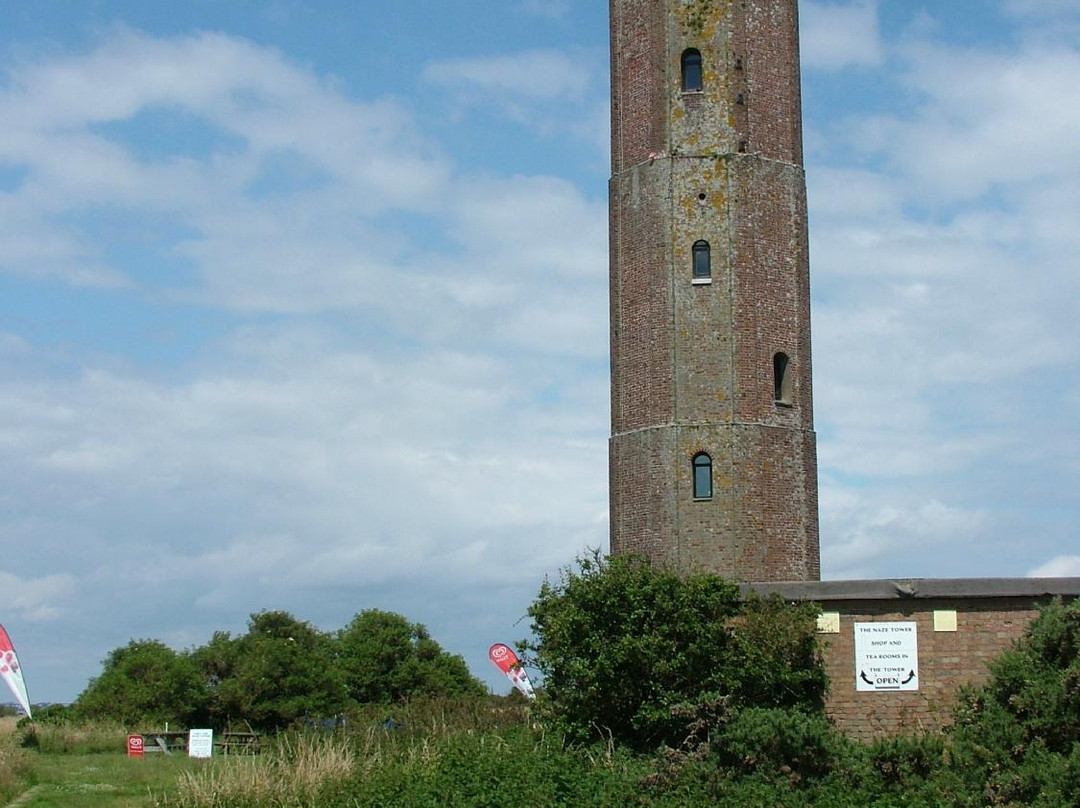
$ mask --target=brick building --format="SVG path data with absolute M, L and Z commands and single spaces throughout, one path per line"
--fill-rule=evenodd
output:
M 775 593 L 790 601 L 811 601 L 820 605 L 819 634 L 831 687 L 826 710 L 834 722 L 850 736 L 866 740 L 882 735 L 941 729 L 948 721 L 959 685 L 981 683 L 987 676 L 987 664 L 1019 638 L 1039 607 L 1057 596 L 1068 600 L 1080 594 L 1080 578 L 1019 578 L 1015 579 L 931 579 L 762 583 L 746 585 L 762 594 Z M 855 648 L 860 630 L 883 626 L 908 626 L 917 643 L 917 651 L 904 661 L 902 678 L 915 674 L 909 690 L 877 683 L 870 653 Z
M 610 189 L 611 388 L 610 501 L 612 553 L 637 552 L 685 571 L 710 571 L 791 600 L 811 600 L 822 605 L 821 635 L 832 684 L 828 712 L 854 737 L 941 726 L 959 684 L 981 679 L 986 663 L 1020 635 L 1040 602 L 1080 594 L 1080 579 L 819 582 L 816 456 L 811 383 L 808 239 L 802 145 L 797 0 L 610 0 L 612 65 L 612 174 Z

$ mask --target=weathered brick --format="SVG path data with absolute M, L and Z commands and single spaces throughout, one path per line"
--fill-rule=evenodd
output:
M 612 435 L 610 449 L 611 551 L 637 551 L 685 569 L 710 570 L 738 580 L 813 580 L 819 577 L 816 462 L 810 365 L 808 242 L 802 148 L 796 0 L 612 0 L 612 177 L 610 187 Z M 714 495 L 710 500 L 693 500 L 690 462 L 699 451 L 713 459 Z M 681 92 L 681 56 L 690 47 L 703 57 L 703 91 Z M 773 356 L 780 351 L 789 356 L 793 385 L 790 401 L 779 405 L 774 399 Z M 698 240 L 709 241 L 712 259 L 711 284 L 692 284 L 691 247 Z

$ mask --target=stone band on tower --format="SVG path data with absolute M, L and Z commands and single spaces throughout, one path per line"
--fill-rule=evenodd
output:
M 612 435 L 610 443 L 611 550 L 615 553 L 635 551 L 686 571 L 709 571 L 743 581 L 816 580 L 819 576 L 816 457 L 811 385 L 808 243 L 802 147 L 797 0 L 611 0 L 612 96 L 612 174 L 610 196 Z

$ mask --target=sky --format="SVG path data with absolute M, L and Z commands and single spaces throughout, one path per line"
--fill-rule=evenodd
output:
M 0 0 L 0 607 L 36 702 L 73 700 L 112 650 L 135 638 L 157 638 L 180 650 L 207 643 L 215 629 L 243 633 L 250 613 L 278 608 L 331 632 L 368 607 L 392 610 L 420 623 L 499 693 L 510 688 L 486 658 L 487 646 L 528 634 L 527 610 L 543 582 L 590 548 L 607 548 L 608 327 L 607 282 L 608 79 L 607 4 L 601 0 L 229 0 Z M 803 98 L 811 238 L 812 324 L 823 578 L 1080 576 L 1080 379 L 1080 0 L 801 0 Z

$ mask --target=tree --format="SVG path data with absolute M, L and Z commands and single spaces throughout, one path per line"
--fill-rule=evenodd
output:
M 190 654 L 177 652 L 157 640 L 132 640 L 126 646 L 113 650 L 105 660 L 101 675 L 92 680 L 74 704 L 76 713 L 87 718 L 105 718 L 117 720 L 126 724 L 171 722 L 186 725 L 201 717 L 206 704 L 207 694 L 204 681 Z
M 424 625 L 411 623 L 401 615 L 371 608 L 357 614 L 347 626 L 338 633 L 339 659 L 349 696 L 359 703 L 390 703 L 417 696 L 458 696 L 481 695 L 486 692 L 485 686 L 472 676 L 462 657 L 446 652 L 430 635 Z
M 210 691 L 210 704 L 214 723 L 223 726 L 235 721 L 245 721 L 257 729 L 278 729 L 296 722 L 305 716 L 329 715 L 342 711 L 348 703 L 343 682 L 336 662 L 333 638 L 284 611 L 267 611 L 251 615 L 247 633 L 234 639 L 226 632 L 217 632 L 209 644 L 194 653 Z
M 789 606 L 777 600 L 742 599 L 737 587 L 709 574 L 680 575 L 635 556 L 622 555 L 607 559 L 594 552 L 563 572 L 557 584 L 546 580 L 529 611 L 535 640 L 521 643 L 527 659 L 543 673 L 543 707 L 551 720 L 573 740 L 585 740 L 600 733 L 641 749 L 680 745 L 704 712 L 727 713 L 749 706 L 821 711 L 827 680 L 815 641 L 815 610 L 811 605 Z

